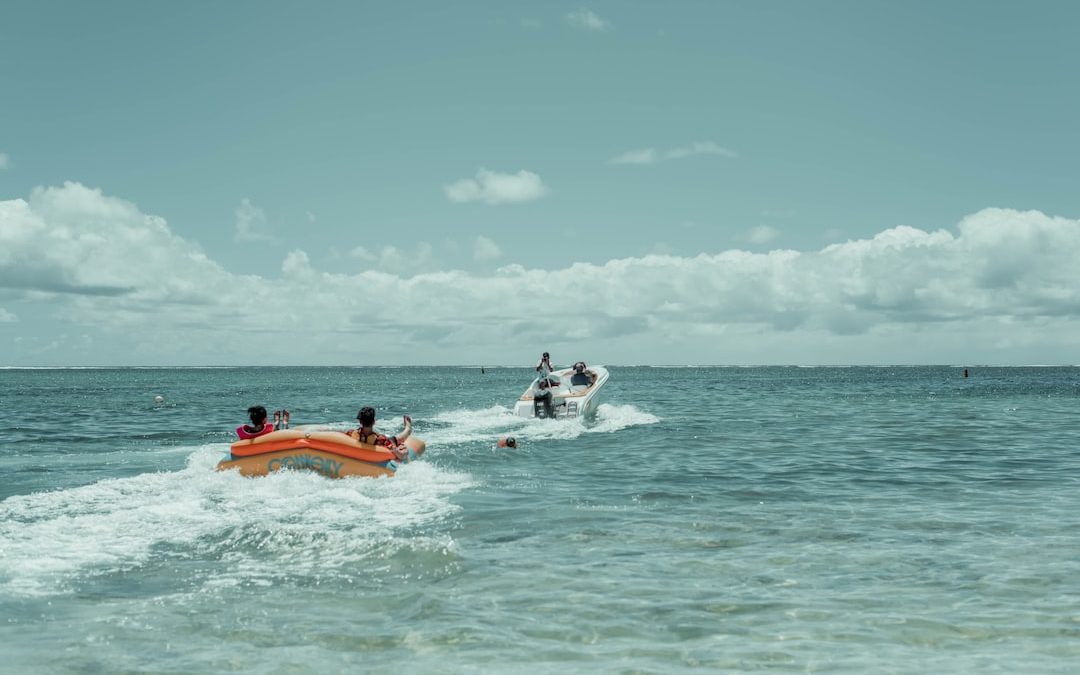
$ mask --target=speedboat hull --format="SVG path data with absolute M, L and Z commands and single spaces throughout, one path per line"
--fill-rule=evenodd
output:
M 541 399 L 534 396 L 536 379 L 515 403 L 514 410 L 515 415 L 528 418 L 538 417 L 565 418 L 581 417 L 594 412 L 598 403 L 599 393 L 608 380 L 609 374 L 604 366 L 593 366 L 586 369 L 591 381 L 589 385 L 572 385 L 573 369 L 565 369 L 551 372 L 561 381 L 559 385 L 550 389 L 550 398 Z
M 230 448 L 230 454 L 217 465 L 218 470 L 238 470 L 241 475 L 255 477 L 283 470 L 309 470 L 331 478 L 342 478 L 352 476 L 376 477 L 393 475 L 401 464 L 420 456 L 426 447 L 424 441 L 412 435 L 403 442 L 409 449 L 409 459 L 399 460 L 385 448 L 360 443 L 343 433 L 335 431 L 284 430 L 233 443 Z

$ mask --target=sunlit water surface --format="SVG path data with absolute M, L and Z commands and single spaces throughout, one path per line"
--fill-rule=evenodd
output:
M 512 417 L 512 402 L 528 383 L 527 369 L 373 368 L 0 370 L 0 470 L 0 670 L 76 672 L 678 672 L 698 669 L 821 672 L 1074 672 L 1080 669 L 1080 368 L 976 368 L 966 380 L 958 368 L 614 368 L 595 418 L 539 422 Z M 391 478 L 330 480 L 308 473 L 283 473 L 255 480 L 215 470 L 249 404 L 291 408 L 294 422 L 347 425 L 361 405 L 375 405 L 385 431 L 397 431 L 402 413 L 411 414 L 430 452 Z M 519 438 L 517 450 L 494 447 L 504 434 Z

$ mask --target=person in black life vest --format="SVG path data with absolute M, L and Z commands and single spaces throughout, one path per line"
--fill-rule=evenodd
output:
M 403 415 L 404 429 L 396 435 L 388 437 L 373 430 L 375 419 L 375 410 L 371 407 L 364 407 L 358 412 L 357 419 L 360 423 L 359 427 L 345 433 L 361 443 L 384 447 L 394 454 L 400 460 L 404 460 L 409 457 L 409 451 L 404 442 L 412 434 L 412 424 L 410 415 Z
M 587 366 L 582 360 L 573 365 L 574 374 L 571 377 L 571 386 L 578 386 L 582 385 L 586 386 L 591 386 L 592 382 L 590 375 L 586 370 Z

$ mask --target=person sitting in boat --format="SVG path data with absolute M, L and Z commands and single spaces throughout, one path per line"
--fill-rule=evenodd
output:
M 273 424 L 267 422 L 267 412 L 265 406 L 257 405 L 248 409 L 250 424 L 245 424 L 236 428 L 236 433 L 240 439 L 249 439 L 258 437 L 273 432 L 275 429 Z
M 571 377 L 570 383 L 572 387 L 581 386 L 589 387 L 592 382 L 590 375 L 586 371 L 586 365 L 582 360 L 573 365 L 574 374 Z
M 554 388 L 559 383 L 552 384 L 549 377 L 539 377 L 534 383 L 532 389 L 532 394 L 534 402 L 534 410 L 536 410 L 536 406 L 542 406 L 548 417 L 554 417 Z
M 384 447 L 394 454 L 400 461 L 411 457 L 411 452 L 404 442 L 411 434 L 412 430 L 411 419 L 409 415 L 403 415 L 404 429 L 396 435 L 388 437 L 373 431 L 375 419 L 375 409 L 371 407 L 364 407 L 358 412 L 357 419 L 361 426 L 345 433 L 355 440 L 365 444 Z

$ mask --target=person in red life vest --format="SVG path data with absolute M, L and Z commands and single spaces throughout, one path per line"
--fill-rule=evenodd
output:
M 248 439 L 255 438 L 270 433 L 274 430 L 274 425 L 266 421 L 267 416 L 267 412 L 264 406 L 258 405 L 249 407 L 248 412 L 250 420 L 250 424 L 245 424 L 236 428 L 236 434 L 241 439 Z
M 375 419 L 375 410 L 371 407 L 364 407 L 358 412 L 357 419 L 360 423 L 360 427 L 344 433 L 361 443 L 384 447 L 394 454 L 401 461 L 411 457 L 410 449 L 403 442 L 412 434 L 412 427 L 411 416 L 403 415 L 404 429 L 396 435 L 388 437 L 373 430 Z

